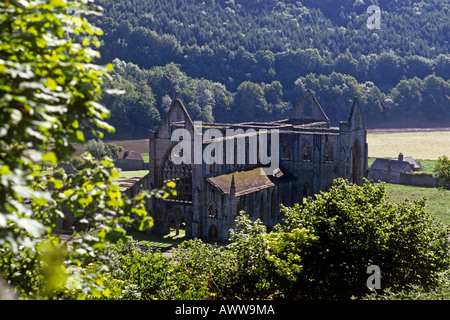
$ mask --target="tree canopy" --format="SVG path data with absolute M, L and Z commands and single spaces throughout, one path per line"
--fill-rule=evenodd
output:
M 59 0 L 33 0 L 27 1 L 11 0 L 0 4 L 0 202 L 0 275 L 21 299 L 49 299 L 61 297 L 81 298 L 87 295 L 100 296 L 108 295 L 98 280 L 102 270 L 93 270 L 89 277 L 77 278 L 80 267 L 93 259 L 101 248 L 107 243 L 125 239 L 125 227 L 147 228 L 153 224 L 145 209 L 145 199 L 150 196 L 150 192 L 144 192 L 134 198 L 129 198 L 121 193 L 115 179 L 119 175 L 110 158 L 94 159 L 89 154 L 85 154 L 83 167 L 76 173 L 55 170 L 54 174 L 44 174 L 41 165 L 48 161 L 55 167 L 62 162 L 68 161 L 74 150 L 73 143 L 84 143 L 84 131 L 101 138 L 104 131 L 112 132 L 114 128 L 105 122 L 111 112 L 98 102 L 102 93 L 102 84 L 112 66 L 103 66 L 93 63 L 98 56 L 99 36 L 103 32 L 87 21 L 86 16 L 99 14 L 98 8 L 87 5 L 87 1 L 69 3 Z M 67 210 L 77 218 L 81 228 L 75 230 L 70 241 L 64 241 L 55 234 L 57 220 L 63 217 Z M 72 17 L 66 13 L 72 4 L 82 15 Z
M 116 100 L 110 100 L 104 105 L 112 110 L 112 120 L 118 129 L 116 133 L 131 134 L 130 120 L 142 136 L 158 123 L 176 90 L 181 91 L 192 117 L 198 120 L 223 122 L 252 119 L 256 112 L 261 120 L 277 120 L 291 111 L 301 98 L 298 86 L 299 79 L 316 78 L 315 84 L 305 82 L 315 93 L 334 125 L 347 118 L 342 113 L 349 108 L 348 100 L 360 97 L 367 125 L 371 127 L 392 126 L 448 126 L 450 119 L 449 83 L 450 49 L 448 41 L 450 8 L 448 3 L 440 1 L 374 1 L 381 9 L 381 29 L 366 28 L 368 3 L 361 1 L 296 1 L 282 0 L 235 1 L 219 0 L 215 1 L 173 0 L 169 1 L 99 0 L 99 4 L 104 8 L 104 16 L 91 19 L 103 29 L 100 61 L 107 64 L 115 60 L 134 65 L 121 70 L 121 86 L 129 92 Z M 267 106 L 255 91 L 260 86 L 268 96 L 271 83 L 279 83 L 278 98 L 264 96 Z M 223 92 L 220 104 L 213 100 L 198 100 L 199 96 L 211 96 L 209 81 Z M 252 100 L 256 108 L 243 116 L 233 105 Z M 396 88 L 413 82 L 419 85 L 398 96 Z M 134 114 L 140 114 L 148 123 L 132 120 Z M 426 86 L 425 79 L 436 84 L 437 88 Z M 149 76 L 142 87 L 142 75 L 142 71 Z M 242 89 L 251 87 L 246 98 Z M 330 86 L 330 78 L 341 83 Z M 120 125 L 115 119 L 123 119 Z

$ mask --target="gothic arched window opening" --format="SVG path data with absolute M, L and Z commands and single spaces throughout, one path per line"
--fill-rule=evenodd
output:
M 303 161 L 311 161 L 312 156 L 311 155 L 311 148 L 310 144 L 306 141 L 304 141 L 302 151 L 302 157 Z
M 192 168 L 190 164 L 175 164 L 172 160 L 170 153 L 163 165 L 162 174 L 164 184 L 170 181 L 174 181 L 176 185 L 175 189 L 177 194 L 166 199 L 170 201 L 175 201 L 192 202 Z
M 217 207 L 215 203 L 214 202 L 210 204 L 208 212 L 209 216 L 209 217 L 214 218 L 218 217 L 217 216 Z

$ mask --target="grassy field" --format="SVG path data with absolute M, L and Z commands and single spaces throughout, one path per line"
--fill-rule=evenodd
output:
M 384 158 L 397 157 L 400 152 L 405 156 L 410 156 L 416 159 L 435 160 L 440 156 L 445 154 L 450 156 L 450 131 L 407 131 L 399 132 L 369 132 L 367 136 L 369 151 L 369 157 L 377 157 Z
M 427 211 L 435 213 L 437 220 L 450 225 L 450 190 L 440 190 L 436 188 L 431 188 L 411 186 L 392 184 L 386 183 L 386 190 L 388 198 L 389 198 L 395 201 L 401 201 L 407 198 L 411 200 L 415 199 L 419 199 L 423 197 L 427 198 Z
M 137 170 L 135 171 L 122 171 L 120 172 L 118 180 L 121 180 L 136 177 L 143 177 L 150 171 L 146 170 Z
M 142 232 L 138 232 L 132 231 L 127 232 L 128 235 L 133 237 L 133 238 L 141 243 L 146 245 L 151 248 L 158 249 L 162 252 L 166 252 L 173 248 L 175 248 L 184 241 L 186 240 L 184 230 L 180 228 L 180 234 L 177 236 L 174 231 L 167 235 L 162 236 L 162 235 L 147 234 Z

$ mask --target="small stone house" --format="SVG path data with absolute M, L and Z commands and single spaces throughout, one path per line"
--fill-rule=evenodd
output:
M 123 152 L 117 152 L 114 161 L 115 166 L 122 169 L 123 170 L 127 171 L 136 170 L 141 170 L 145 169 L 144 164 L 144 160 L 142 156 L 139 152 L 131 151 L 125 151 Z
M 407 173 L 416 171 L 410 163 L 410 162 L 397 159 L 396 160 L 388 159 L 377 158 L 370 167 L 369 172 L 369 178 L 374 181 L 381 181 L 391 183 L 400 183 L 401 179 L 401 175 Z

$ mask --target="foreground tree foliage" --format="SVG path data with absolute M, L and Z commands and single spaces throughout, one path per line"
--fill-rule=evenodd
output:
M 82 298 L 88 295 L 99 297 L 109 295 L 98 279 L 101 270 L 93 270 L 88 274 L 81 267 L 91 261 L 106 243 L 125 239 L 125 227 L 132 225 L 143 228 L 151 226 L 152 221 L 147 215 L 144 204 L 150 193 L 144 193 L 133 199 L 127 199 L 112 180 L 119 175 L 108 158 L 95 160 L 88 154 L 84 157 L 83 168 L 76 174 L 68 174 L 61 170 L 52 176 L 43 176 L 40 164 L 50 161 L 55 167 L 59 162 L 68 161 L 74 150 L 72 146 L 73 142 L 84 143 L 84 131 L 101 138 L 101 130 L 112 132 L 113 128 L 105 122 L 110 112 L 97 102 L 101 94 L 101 87 L 108 68 L 93 64 L 99 53 L 94 49 L 100 44 L 97 38 L 102 31 L 88 23 L 85 17 L 100 12 L 93 6 L 87 7 L 87 1 L 39 0 L 8 0 L 0 3 L 0 257 L 0 276 L 17 297 L 23 299 Z M 54 233 L 57 219 L 63 217 L 64 210 L 70 210 L 84 227 L 84 232 L 74 233 L 71 241 L 63 241 Z M 69 9 L 77 8 L 80 15 L 68 16 Z M 77 294 L 72 296 L 69 287 L 78 289 Z M 84 277 L 78 277 L 84 271 Z
M 381 287 L 399 290 L 409 285 L 416 285 L 429 289 L 438 283 L 440 275 L 449 268 L 449 228 L 435 222 L 433 214 L 426 211 L 426 200 L 394 202 L 387 198 L 383 184 L 373 184 L 366 180 L 361 187 L 349 183 L 339 178 L 329 192 L 323 192 L 314 200 L 310 198 L 303 207 L 284 208 L 286 219 L 282 230 L 287 232 L 296 228 L 305 228 L 318 237 L 311 250 L 303 253 L 304 270 L 298 285 L 304 297 L 323 298 L 347 298 L 367 293 L 366 281 L 369 276 L 367 266 L 376 265 L 381 269 Z
M 309 198 L 304 206 L 283 207 L 286 217 L 285 223 L 269 233 L 259 220 L 252 221 L 244 214 L 237 216 L 235 229 L 231 230 L 231 243 L 226 247 L 205 243 L 198 239 L 186 241 L 173 251 L 171 259 L 160 253 L 144 250 L 142 245 L 132 241 L 127 244 L 108 248 L 105 252 L 105 259 L 97 263 L 109 265 L 110 272 L 103 280 L 110 291 L 112 299 L 304 299 L 349 299 L 353 297 L 364 299 L 411 299 L 416 296 L 422 299 L 448 298 L 449 287 L 450 241 L 448 228 L 435 222 L 433 216 L 425 210 L 425 200 L 393 202 L 387 198 L 384 185 L 365 182 L 363 186 L 357 186 L 339 178 L 328 192 L 323 192 L 315 199 Z M 367 286 L 367 267 L 377 265 L 381 271 L 381 289 L 371 291 Z

